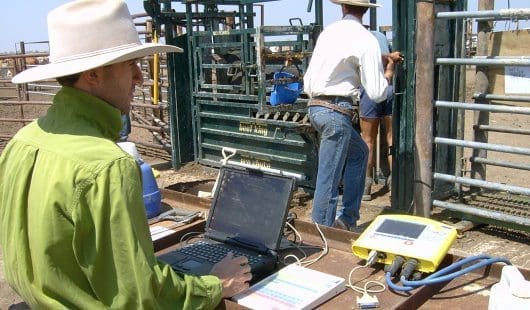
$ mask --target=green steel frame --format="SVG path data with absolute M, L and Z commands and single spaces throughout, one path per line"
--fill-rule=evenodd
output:
M 393 209 L 408 212 L 412 210 L 413 195 L 414 161 L 413 151 L 414 135 L 415 78 L 414 74 L 415 70 L 414 59 L 415 48 L 414 41 L 415 36 L 416 2 L 408 0 L 393 0 L 393 49 L 401 52 L 405 57 L 404 63 L 395 70 L 395 101 L 393 113 L 393 151 L 392 188 L 391 204 Z
M 405 57 L 405 63 L 397 68 L 395 76 L 395 99 L 393 125 L 394 129 L 393 144 L 392 203 L 392 209 L 398 212 L 413 213 L 414 187 L 414 163 L 415 115 L 415 95 L 416 91 L 415 82 L 415 63 L 416 9 L 417 1 L 403 0 L 393 0 L 393 48 L 403 53 Z M 463 28 L 462 24 L 448 21 L 440 21 L 435 26 L 437 37 L 434 45 L 436 57 L 458 57 L 461 52 L 462 36 Z M 437 67 L 433 73 L 435 77 L 435 97 L 447 100 L 456 100 L 459 95 L 460 72 L 453 67 Z M 433 120 L 434 124 L 434 131 L 439 135 L 454 138 L 457 134 L 457 114 L 452 111 L 439 111 Z M 433 166 L 436 171 L 448 172 L 453 174 L 456 163 L 455 149 L 444 146 L 437 146 L 433 154 Z M 449 11 L 462 10 L 465 6 L 465 1 L 450 1 L 436 5 L 436 11 Z M 454 187 L 448 187 L 446 183 L 435 182 L 433 196 L 445 196 L 453 192 Z
M 168 56 L 168 68 L 170 84 L 175 86 L 169 91 L 171 132 L 173 148 L 173 166 L 178 167 L 184 162 L 195 160 L 202 164 L 217 166 L 221 165 L 221 151 L 224 146 L 239 150 L 231 160 L 286 171 L 300 175 L 303 179 L 300 184 L 309 188 L 313 187 L 316 170 L 317 155 L 316 136 L 311 132 L 306 113 L 306 99 L 301 98 L 295 104 L 272 107 L 268 102 L 271 89 L 272 73 L 279 70 L 286 61 L 295 64 L 304 73 L 315 41 L 322 28 L 322 0 L 309 1 L 308 10 L 315 8 L 315 22 L 310 25 L 301 25 L 254 27 L 254 5 L 269 1 L 182 1 L 186 8 L 185 14 L 171 10 L 171 3 L 177 1 L 159 0 L 144 0 L 144 6 L 156 25 L 164 25 L 166 42 L 183 47 L 185 53 Z M 174 31 L 175 26 L 185 26 L 186 34 L 178 36 Z M 272 47 L 281 46 L 283 52 L 271 53 Z

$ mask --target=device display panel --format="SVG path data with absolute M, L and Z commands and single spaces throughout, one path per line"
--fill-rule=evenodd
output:
M 407 237 L 413 239 L 417 239 L 420 235 L 425 229 L 426 225 L 419 224 L 407 222 L 407 223 L 400 221 L 388 219 L 385 219 L 377 229 L 376 232 Z

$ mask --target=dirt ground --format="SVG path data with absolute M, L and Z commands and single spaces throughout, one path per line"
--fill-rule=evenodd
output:
M 513 264 L 530 270 L 530 234 L 491 226 L 478 226 L 468 231 L 461 233 L 449 252 L 462 256 L 469 256 L 481 253 L 508 258 Z M 143 154 L 145 160 L 153 165 L 161 173 L 158 179 L 159 187 L 182 191 L 190 193 L 196 193 L 200 190 L 209 191 L 217 175 L 217 169 L 193 163 L 187 164 L 179 170 L 173 170 L 168 162 L 150 154 Z M 389 193 L 380 185 L 376 185 L 374 189 L 374 200 L 367 202 L 363 202 L 361 209 L 361 218 L 358 223 L 360 227 L 365 227 L 378 215 L 390 206 Z M 22 301 L 10 288 L 4 280 L 2 253 L 0 251 L 0 309 L 17 308 L 23 307 Z M 301 190 L 295 194 L 292 205 L 292 209 L 300 219 L 310 220 L 311 198 L 309 194 Z M 498 182 L 527 186 L 529 173 L 509 173 L 504 170 L 497 170 L 495 168 L 487 172 L 494 176 Z M 499 125 L 514 125 L 523 128 L 530 128 L 530 122 L 528 118 L 516 116 L 492 118 L 492 122 Z M 511 135 L 510 141 L 506 140 L 506 136 L 492 135 L 493 141 L 501 141 L 505 144 L 530 148 L 530 139 L 521 139 Z M 22 118 L 21 109 L 16 106 L 7 106 L 0 103 L 0 118 Z M 0 122 L 0 136 L 14 134 L 22 125 L 18 123 Z M 140 128 L 134 128 L 130 139 L 152 142 L 153 138 L 149 132 Z M 24 107 L 24 118 L 33 118 L 43 114 L 47 107 Z M 460 219 L 448 217 L 442 210 L 434 210 L 433 217 L 447 223 L 456 223 Z M 473 115 L 469 112 L 466 116 L 466 123 L 472 124 Z M 7 94 L 0 89 L 0 100 L 7 99 Z M 0 138 L 0 149 L 4 146 L 8 139 Z M 468 82 L 472 77 L 473 71 L 469 71 Z M 471 133 L 467 130 L 466 135 L 467 140 Z M 527 158 L 518 158 L 515 160 L 527 160 Z M 507 155 L 495 154 L 502 158 Z M 472 88 L 468 88 L 468 93 L 472 93 Z

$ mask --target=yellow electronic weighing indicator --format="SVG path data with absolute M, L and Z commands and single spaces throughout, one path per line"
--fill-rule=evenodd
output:
M 455 240 L 457 235 L 457 231 L 454 227 L 429 219 L 421 217 L 405 215 L 380 215 L 375 219 L 352 245 L 353 254 L 363 259 L 367 259 L 370 251 L 374 250 L 378 252 L 377 261 L 384 264 L 391 264 L 396 256 L 401 256 L 406 259 L 415 258 L 419 263 L 416 269 L 423 272 L 434 272 Z

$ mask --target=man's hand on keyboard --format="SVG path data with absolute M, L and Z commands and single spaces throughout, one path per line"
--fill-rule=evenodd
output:
M 217 276 L 221 281 L 223 289 L 223 297 L 228 298 L 248 288 L 249 284 L 248 282 L 252 278 L 250 266 L 248 264 L 248 259 L 243 256 L 234 257 L 231 252 L 220 261 L 214 265 L 210 273 L 215 276 Z

